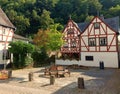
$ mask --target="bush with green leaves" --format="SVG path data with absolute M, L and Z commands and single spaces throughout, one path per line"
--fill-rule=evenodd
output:
M 29 63 L 32 63 L 31 60 L 27 60 L 30 58 L 26 57 L 34 51 L 34 46 L 31 44 L 20 41 L 15 41 L 17 42 L 12 42 L 8 45 L 10 45 L 9 51 L 13 54 L 13 64 L 15 68 L 22 68 L 26 67 Z
M 40 66 L 44 64 L 45 64 L 46 60 L 48 60 L 49 57 L 48 56 L 46 52 L 45 48 L 41 48 L 37 47 L 36 48 L 32 54 L 32 57 L 34 62 L 34 66 Z

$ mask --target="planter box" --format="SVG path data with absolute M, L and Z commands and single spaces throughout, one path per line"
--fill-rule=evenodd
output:
M 0 80 L 4 80 L 10 78 L 12 74 L 12 71 L 8 70 L 4 70 L 0 71 Z

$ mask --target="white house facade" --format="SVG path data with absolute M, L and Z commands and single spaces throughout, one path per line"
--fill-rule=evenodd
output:
M 104 19 L 98 17 L 94 17 L 92 21 L 88 24 L 87 24 L 86 28 L 82 32 L 79 37 L 80 39 L 80 56 L 79 60 L 68 60 L 56 59 L 56 64 L 65 65 L 70 65 L 75 64 L 87 66 L 91 66 L 98 67 L 100 66 L 100 62 L 103 62 L 105 67 L 119 68 L 119 61 L 118 44 L 118 32 L 116 28 L 120 25 L 116 25 L 119 23 L 116 23 L 118 19 L 118 17 L 116 18 L 104 20 Z
M 13 40 L 12 39 L 15 29 L 14 25 L 12 24 L 6 15 L 0 7 L 0 66 L 2 66 L 8 64 L 10 61 L 10 53 L 8 51 L 8 47 L 9 43 Z

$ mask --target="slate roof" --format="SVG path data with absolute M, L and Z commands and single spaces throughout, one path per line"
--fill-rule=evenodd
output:
M 105 23 L 109 25 L 111 28 L 117 32 L 119 31 L 119 16 L 116 17 L 105 19 Z
M 0 25 L 7 27 L 9 27 L 15 29 L 16 29 L 14 25 L 13 25 L 7 16 L 0 7 Z
M 111 27 L 114 31 L 119 32 L 119 16 L 116 17 L 104 19 L 101 18 L 107 25 Z M 83 23 L 77 23 L 81 31 L 83 32 L 87 26 L 88 26 L 90 22 L 85 22 Z

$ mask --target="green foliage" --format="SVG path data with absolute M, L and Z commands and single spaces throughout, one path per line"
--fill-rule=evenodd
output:
M 48 36 L 47 32 L 50 32 L 47 30 L 39 30 L 35 36 L 34 37 L 33 42 L 38 46 L 41 48 L 43 48 L 43 46 L 46 50 L 48 41 Z
M 113 15 L 114 17 L 117 13 L 117 15 L 120 15 L 120 5 L 116 5 L 115 7 L 111 7 L 109 10 L 109 14 Z
M 40 17 L 41 28 L 46 29 L 47 29 L 49 25 L 54 23 L 53 19 L 50 18 L 50 12 L 44 9 L 42 15 Z
M 30 55 L 28 55 L 27 57 L 26 55 L 25 62 L 25 66 L 30 66 L 28 65 L 33 64 L 33 57 L 32 59 Z
M 42 48 L 36 47 L 35 51 L 32 53 L 32 57 L 34 62 L 34 66 L 38 66 L 43 64 L 48 58 L 48 56 L 44 47 Z
M 46 51 L 47 52 L 56 51 L 60 49 L 60 48 L 63 43 L 62 37 L 62 33 L 57 30 L 62 30 L 63 28 L 63 26 L 59 24 L 53 24 L 55 25 L 51 25 L 50 24 L 49 29 L 45 30 L 39 30 L 37 34 L 35 36 L 33 42 L 34 40 L 34 42 L 37 46 L 38 47 L 41 49 L 36 49 L 34 53 L 32 55 L 33 59 L 35 63 L 35 66 L 41 64 L 41 63 L 46 61 L 48 58 Z M 47 62 L 49 62 L 48 60 Z
M 31 44 L 19 41 L 15 41 L 17 42 L 11 42 L 10 45 L 9 51 L 12 53 L 18 53 L 22 54 L 25 53 L 23 54 L 32 53 L 34 50 L 34 46 Z
M 94 17 L 95 16 L 87 16 L 85 20 L 86 22 L 90 22 Z
M 53 24 L 55 25 L 50 25 L 48 29 L 46 30 L 39 30 L 37 34 L 35 36 L 33 40 L 35 44 L 41 48 L 43 48 L 44 46 L 45 49 L 50 51 L 50 50 L 54 51 L 60 49 L 60 48 L 63 43 L 62 37 L 62 33 L 59 33 L 61 32 L 57 30 L 62 30 L 63 28 L 63 26 L 59 24 Z
M 22 68 L 31 63 L 32 63 L 32 61 L 30 57 L 28 57 L 30 53 L 32 53 L 34 50 L 34 46 L 32 44 L 28 44 L 20 41 L 15 41 L 17 42 L 12 42 L 11 41 L 9 50 L 12 54 L 13 52 L 13 61 L 14 67 L 18 68 Z
M 88 1 L 88 14 L 93 15 L 91 14 L 96 15 L 97 15 L 98 10 L 100 12 L 102 8 L 102 6 L 100 2 L 98 1 L 100 0 L 87 0 L 86 4 Z
M 55 25 L 51 25 L 49 29 L 51 30 L 48 32 L 49 39 L 47 44 L 48 50 L 54 51 L 59 50 L 61 46 L 63 43 L 62 37 L 62 33 L 61 33 L 57 30 L 60 25 L 61 24 L 53 24 Z

